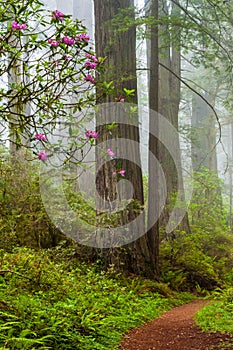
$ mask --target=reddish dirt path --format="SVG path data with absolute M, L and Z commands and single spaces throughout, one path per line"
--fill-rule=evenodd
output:
M 137 329 L 132 330 L 123 340 L 119 350 L 233 350 L 233 335 L 229 335 L 218 333 L 203 333 L 194 323 L 193 318 L 197 311 L 203 307 L 208 302 L 204 301 L 193 301 L 191 303 L 177 307 L 172 310 L 165 313 L 164 315 Z

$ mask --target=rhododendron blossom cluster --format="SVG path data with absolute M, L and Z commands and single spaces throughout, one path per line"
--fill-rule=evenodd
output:
M 91 69 L 95 69 L 97 67 L 97 63 L 93 62 L 92 62 L 88 60 L 85 65 L 87 65 L 85 66 Z
M 96 139 L 98 138 L 98 132 L 93 131 L 89 130 L 87 130 L 85 134 L 87 138 L 91 138 Z
M 114 100 L 117 102 L 125 102 L 125 97 L 118 96 L 117 98 L 116 96 Z
M 74 45 L 75 41 L 75 39 L 67 36 L 66 36 L 63 37 L 63 42 L 68 45 L 72 45 L 70 46 Z
M 87 52 L 85 56 L 91 60 L 96 63 L 98 63 L 98 58 L 94 55 L 92 55 L 88 53 Z
M 44 134 L 38 133 L 39 134 L 35 134 L 35 139 L 38 140 L 42 141 L 46 141 L 46 136 Z
M 42 151 L 40 151 L 38 155 L 38 159 L 43 160 L 41 161 L 46 161 L 48 158 L 48 154 L 46 152 Z
M 60 43 L 64 42 L 67 45 L 71 46 L 75 44 L 75 41 L 79 42 L 79 43 L 83 41 L 79 38 L 81 38 L 86 42 L 88 42 L 90 38 L 90 37 L 83 33 L 84 34 L 81 34 L 75 38 L 67 36 L 65 36 L 61 39 L 59 40 L 55 40 L 51 38 L 47 41 L 49 42 L 51 46 L 57 47 Z M 86 55 L 89 55 L 97 64 L 98 60 L 95 56 L 88 54 Z
M 98 69 L 103 62 L 103 58 L 98 58 L 88 47 L 90 39 L 89 35 L 85 33 L 85 27 L 77 21 L 72 21 L 71 16 L 65 14 L 58 10 L 53 10 L 48 17 L 47 11 L 43 12 L 39 7 L 43 5 L 38 1 L 38 9 L 32 5 L 30 1 L 26 0 L 24 3 L 28 5 L 27 11 L 24 12 L 17 8 L 14 13 L 15 19 L 6 29 L 2 35 L 0 52 L 4 52 L 8 53 L 9 47 L 8 43 L 11 36 L 17 39 L 22 53 L 27 52 L 31 52 L 24 65 L 25 72 L 29 72 L 29 90 L 26 86 L 27 82 L 22 87 L 22 100 L 26 100 L 31 114 L 27 117 L 29 122 L 25 124 L 23 119 L 23 129 L 25 133 L 34 143 L 35 150 L 33 152 L 41 162 L 46 162 L 51 155 L 39 148 L 46 142 L 46 150 L 49 149 L 49 136 L 50 125 L 56 126 L 57 119 L 60 123 L 61 118 L 75 115 L 77 108 L 71 108 L 71 112 L 67 113 L 66 108 L 69 104 L 67 96 L 71 96 L 77 98 L 77 105 L 80 100 L 80 111 L 90 100 L 90 105 L 94 104 L 93 100 L 86 92 L 93 88 L 83 81 L 93 84 L 98 83 Z M 86 130 L 85 135 L 89 141 L 91 146 L 95 146 L 95 140 L 99 137 L 98 132 L 91 130 Z M 11 63 L 6 58 L 6 72 L 11 70 L 13 66 L 17 66 L 19 60 L 23 60 L 20 56 L 14 55 Z M 14 82 L 10 82 L 7 88 L 12 94 L 12 102 L 17 99 L 13 96 L 18 96 L 19 92 L 15 90 Z M 61 149 L 65 152 L 69 147 L 56 141 L 52 146 L 55 151 Z M 102 152 L 115 160 L 115 152 L 109 148 Z M 21 118 L 24 114 L 24 111 L 19 111 L 16 128 L 21 126 Z M 121 169 L 113 173 L 119 177 L 125 175 L 125 170 Z M 35 131 L 43 129 L 46 134 L 39 132 L 32 135 L 32 125 Z M 119 96 L 116 100 L 123 102 L 125 97 Z M 30 20 L 30 29 L 26 33 L 22 32 L 27 29 Z M 77 148 L 77 141 L 76 139 L 73 146 Z M 19 75 L 19 80 L 24 77 L 24 70 L 21 77 Z M 18 143 L 19 147 L 23 144 L 19 139 Z M 85 97 L 79 97 L 82 92 Z M 53 131 L 51 131 L 51 140 L 53 135 Z M 39 24 L 41 19 L 42 29 Z M 49 30 L 45 29 L 47 24 Z M 35 62 L 35 59 L 38 55 L 39 57 Z
M 125 177 L 125 170 L 121 169 L 123 170 L 114 171 L 113 174 L 114 176 L 119 175 L 122 177 Z
M 72 58 L 73 57 L 67 55 L 67 57 L 66 55 L 64 59 L 67 61 L 70 61 Z
M 49 40 L 48 38 L 48 42 L 51 46 L 56 47 L 60 44 L 60 40 L 54 40 L 50 38 Z
M 88 81 L 87 82 L 89 81 L 93 84 L 95 84 L 95 80 L 93 76 L 90 74 L 88 74 L 85 78 L 84 76 L 84 81 Z
M 62 21 L 64 20 L 64 16 L 66 16 L 61 12 L 57 10 L 56 10 L 52 13 L 52 17 L 55 19 Z
M 20 30 L 24 30 L 28 27 L 27 26 L 24 22 L 24 24 L 20 24 L 15 21 L 13 22 L 12 23 L 12 29 L 15 30 L 13 29 Z
M 90 36 L 84 33 L 80 33 L 82 34 L 78 34 L 76 37 L 76 40 L 81 42 L 82 41 L 88 42 L 90 40 Z
M 106 151 L 109 156 L 114 157 L 115 155 L 115 153 L 109 148 L 110 149 L 106 149 L 108 150 Z

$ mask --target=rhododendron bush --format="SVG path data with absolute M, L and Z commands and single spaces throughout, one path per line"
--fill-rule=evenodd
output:
M 103 59 L 96 57 L 91 46 L 91 39 L 86 30 L 85 26 L 78 20 L 72 20 L 71 16 L 64 14 L 55 8 L 52 12 L 45 9 L 42 2 L 35 0 L 0 0 L 0 75 L 1 79 L 0 88 L 0 136 L 1 144 L 5 144 L 10 141 L 11 146 L 16 150 L 23 147 L 32 148 L 34 155 L 43 161 L 47 160 L 46 146 L 50 145 L 49 149 L 62 147 L 67 158 L 72 157 L 76 149 L 81 147 L 90 140 L 85 134 L 86 130 L 83 124 L 86 108 L 95 104 L 95 92 L 94 87 L 98 82 L 98 74 L 102 66 Z M 68 128 L 70 136 L 75 135 L 69 138 L 69 145 L 51 137 L 60 123 Z M 78 130 L 73 130 L 74 120 L 77 129 L 77 115 L 78 117 Z M 93 130 L 93 137 L 97 136 Z

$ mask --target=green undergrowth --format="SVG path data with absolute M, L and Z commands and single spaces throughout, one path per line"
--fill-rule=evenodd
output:
M 217 290 L 212 294 L 212 298 L 216 299 L 207 304 L 203 309 L 199 311 L 196 317 L 196 321 L 197 325 L 201 327 L 203 331 L 207 331 L 216 332 L 218 331 L 224 333 L 233 333 L 233 288 L 228 288 L 224 290 Z
M 172 293 L 166 285 L 153 281 L 137 277 L 124 277 L 111 271 L 107 272 L 99 271 L 93 266 L 81 263 L 71 264 L 63 259 L 59 262 L 51 260 L 51 254 L 46 251 L 37 252 L 30 249 L 21 248 L 12 253 L 0 252 L 0 349 L 55 349 L 106 350 L 117 349 L 118 345 L 123 334 L 135 327 L 158 316 L 166 310 L 191 300 L 192 296 L 188 293 L 178 294 Z

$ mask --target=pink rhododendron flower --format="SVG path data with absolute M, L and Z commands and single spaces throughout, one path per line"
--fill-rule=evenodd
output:
M 98 132 L 93 131 L 89 130 L 87 130 L 85 134 L 86 136 L 86 137 L 90 138 L 94 138 L 94 139 L 98 138 Z
M 114 176 L 119 175 L 123 177 L 125 176 L 125 170 L 118 170 L 120 171 L 115 171 L 112 173 Z
M 88 53 L 86 53 L 85 56 L 86 57 L 90 59 L 96 63 L 98 63 L 98 58 L 95 56 Z
M 89 81 L 93 84 L 95 84 L 95 80 L 94 77 L 92 77 L 89 73 L 84 79 L 85 81 Z
M 67 57 L 66 55 L 64 59 L 67 61 L 70 61 L 72 58 L 73 57 L 67 55 Z
M 40 151 L 38 155 L 38 159 L 43 160 L 41 161 L 46 161 L 48 158 L 48 156 L 46 152 L 42 151 Z
M 15 29 L 19 30 L 23 30 L 27 28 L 27 25 L 25 24 L 20 24 L 15 21 L 13 22 L 12 23 L 12 29 L 14 30 Z
M 106 151 L 109 156 L 114 157 L 115 155 L 115 153 L 109 148 L 110 149 L 106 149 L 108 150 Z
M 68 45 L 72 45 L 70 46 L 74 45 L 75 41 L 74 38 L 68 37 L 69 36 L 64 36 L 63 38 L 63 42 Z
M 66 16 L 61 12 L 57 10 L 56 10 L 52 13 L 52 17 L 55 19 L 63 21 L 64 20 L 64 16 Z
M 125 98 L 120 96 L 118 98 L 117 96 L 114 100 L 118 102 L 125 102 Z
M 91 69 L 95 69 L 97 67 L 97 63 L 93 62 L 91 62 L 88 60 L 85 65 L 87 65 L 85 66 Z
M 48 39 L 48 42 L 51 46 L 56 47 L 60 44 L 60 41 L 58 40 L 54 41 L 53 39 Z
M 46 141 L 46 136 L 44 134 L 38 133 L 39 134 L 35 134 L 34 138 L 35 136 L 35 139 L 42 141 Z
M 90 40 L 90 36 L 84 33 L 80 33 L 82 34 L 78 34 L 76 37 L 76 40 L 81 42 L 82 41 L 88 42 Z

